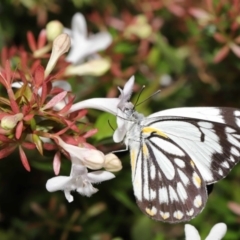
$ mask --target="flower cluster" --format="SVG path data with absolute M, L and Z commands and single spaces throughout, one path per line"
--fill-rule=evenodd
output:
M 26 170 L 30 171 L 30 166 L 25 149 L 36 150 L 43 156 L 47 151 L 54 152 L 53 167 L 55 174 L 59 175 L 61 164 L 61 154 L 71 160 L 72 166 L 70 176 L 58 176 L 48 180 L 46 187 L 50 191 L 63 190 L 68 201 L 74 200 L 69 191 L 75 190 L 83 195 L 90 196 L 98 190 L 91 184 L 104 181 L 114 178 L 112 172 L 121 170 L 121 161 L 113 154 L 105 155 L 85 140 L 97 132 L 86 120 L 86 110 L 80 109 L 71 113 L 69 112 L 74 102 L 75 96 L 72 92 L 71 86 L 64 78 L 69 75 L 80 75 L 90 73 L 97 75 L 104 73 L 109 67 L 95 52 L 105 49 L 111 42 L 111 36 L 105 32 L 87 37 L 86 23 L 84 18 L 81 14 L 77 14 L 73 17 L 72 30 L 66 29 L 57 21 L 50 22 L 44 30 L 42 30 L 36 41 L 30 31 L 27 35 L 28 41 L 32 53 L 29 53 L 22 48 L 13 47 L 9 49 L 3 49 L 1 57 L 0 70 L 0 83 L 5 95 L 0 97 L 0 158 L 4 158 L 11 154 L 14 150 L 18 149 L 22 163 Z M 87 169 L 98 170 L 89 173 Z M 72 47 L 68 55 L 64 55 Z M 88 58 L 88 62 L 83 61 Z M 106 171 L 101 170 L 104 167 Z

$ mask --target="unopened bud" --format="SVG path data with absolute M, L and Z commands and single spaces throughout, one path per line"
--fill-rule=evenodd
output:
M 69 36 L 67 34 L 63 33 L 62 32 L 53 42 L 52 52 L 50 58 L 50 59 L 45 70 L 45 77 L 48 76 L 55 66 L 60 56 L 67 52 L 69 49 L 71 45 L 71 40 Z
M 63 32 L 63 27 L 62 23 L 56 20 L 52 21 L 50 21 L 46 26 L 46 34 L 48 41 L 52 41 L 51 42 Z
M 10 130 L 14 128 L 17 124 L 18 122 L 22 120 L 23 116 L 23 114 L 21 113 L 17 113 L 19 114 L 4 116 L 1 121 L 1 126 L 3 129 Z
M 82 159 L 84 166 L 86 166 L 88 168 L 93 170 L 100 169 L 102 168 L 105 160 L 105 158 L 104 154 L 100 151 L 93 149 L 84 149 L 83 147 L 82 152 Z
M 108 153 L 110 154 L 105 155 L 105 159 L 103 167 L 108 171 L 112 172 L 116 172 L 121 170 L 122 168 L 122 164 L 118 157 L 114 154 L 112 153 Z
M 131 35 L 135 35 L 141 39 L 145 39 L 149 37 L 151 37 L 150 36 L 152 32 L 152 28 L 150 24 L 149 24 L 147 19 L 146 16 L 142 15 L 137 15 L 139 16 L 136 16 L 134 23 L 130 25 L 125 29 L 124 34 L 127 37 L 131 37 Z

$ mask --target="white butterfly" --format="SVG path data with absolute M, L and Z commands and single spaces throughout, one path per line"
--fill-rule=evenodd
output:
M 240 154 L 240 110 L 232 108 L 206 107 L 180 108 L 167 110 L 155 113 L 147 117 L 135 111 L 134 106 L 129 100 L 134 82 L 134 78 L 131 78 L 127 83 L 121 93 L 117 114 L 118 129 L 114 132 L 114 140 L 117 142 L 124 141 L 131 154 L 132 179 L 134 192 L 139 208 L 147 215 L 156 220 L 173 223 L 176 222 L 187 221 L 193 218 L 202 211 L 206 203 L 208 197 L 206 186 L 215 182 L 225 177 L 236 164 L 239 160 Z
M 119 98 L 98 99 L 89 99 L 79 103 L 72 107 L 71 111 L 81 108 L 93 108 L 103 110 L 116 115 L 118 128 L 114 132 L 113 138 L 115 142 L 125 142 L 127 149 L 130 149 L 133 187 L 138 206 L 143 212 L 155 220 L 173 223 L 177 222 L 188 221 L 198 215 L 203 209 L 206 203 L 208 196 L 206 186 L 211 184 L 225 177 L 240 159 L 240 109 L 231 108 L 205 107 L 179 108 L 166 110 L 158 112 L 146 117 L 135 111 L 133 104 L 129 101 L 134 83 L 134 76 L 125 85 Z

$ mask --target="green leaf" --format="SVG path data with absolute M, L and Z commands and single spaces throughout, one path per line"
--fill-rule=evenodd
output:
M 122 43 L 117 43 L 119 44 L 115 46 L 114 49 L 116 53 L 134 53 L 136 50 L 136 46 L 133 46 L 135 45 L 129 43 L 121 42 Z
M 43 149 L 42 142 L 39 136 L 35 134 L 32 134 L 32 139 L 36 146 L 40 154 L 43 155 Z
M 147 64 L 152 67 L 156 67 L 159 63 L 161 60 L 161 50 L 160 52 L 159 48 L 155 47 L 153 47 L 150 51 L 147 58 Z
M 113 129 L 110 127 L 112 127 L 115 129 L 117 125 L 116 124 L 116 117 L 113 115 L 109 113 L 102 113 L 98 118 L 95 124 L 95 126 L 98 130 L 98 131 L 94 136 L 96 140 L 100 140 L 108 137 L 112 137 L 113 135 Z
M 163 57 L 170 66 L 172 66 L 172 71 L 178 73 L 178 74 L 182 72 L 184 68 L 184 56 L 181 55 L 183 54 L 179 54 L 178 50 L 169 45 L 164 39 L 164 38 L 161 34 L 157 34 L 156 37 L 156 45 L 161 51 Z

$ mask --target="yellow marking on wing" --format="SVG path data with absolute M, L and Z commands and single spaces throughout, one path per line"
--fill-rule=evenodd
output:
M 136 166 L 136 151 L 135 150 L 131 150 L 130 155 L 131 159 L 131 163 L 132 171 L 133 172 Z
M 157 211 L 158 210 L 154 207 L 153 206 L 150 210 L 150 208 L 146 208 L 145 210 L 148 215 L 152 216 L 156 215 Z
M 183 218 L 183 213 L 180 211 L 175 211 L 174 213 L 174 217 L 179 220 Z
M 195 168 L 195 165 L 193 161 L 191 159 L 190 163 L 193 168 Z
M 145 127 L 142 129 L 142 133 L 151 134 L 152 133 L 156 133 L 160 136 L 165 137 L 163 138 L 168 138 L 168 136 L 164 133 L 158 129 L 153 127 Z
M 194 183 L 196 186 L 196 187 L 200 188 L 201 186 L 201 179 L 198 174 L 197 175 L 194 171 L 193 175 L 193 179 Z
M 200 195 L 198 195 L 194 200 L 194 206 L 198 208 L 202 206 L 202 199 Z
M 142 150 L 145 158 L 148 158 L 149 152 L 148 153 L 148 149 L 145 143 L 144 145 L 143 143 Z
M 160 212 L 160 214 L 164 220 L 170 217 L 170 216 L 169 212 Z

